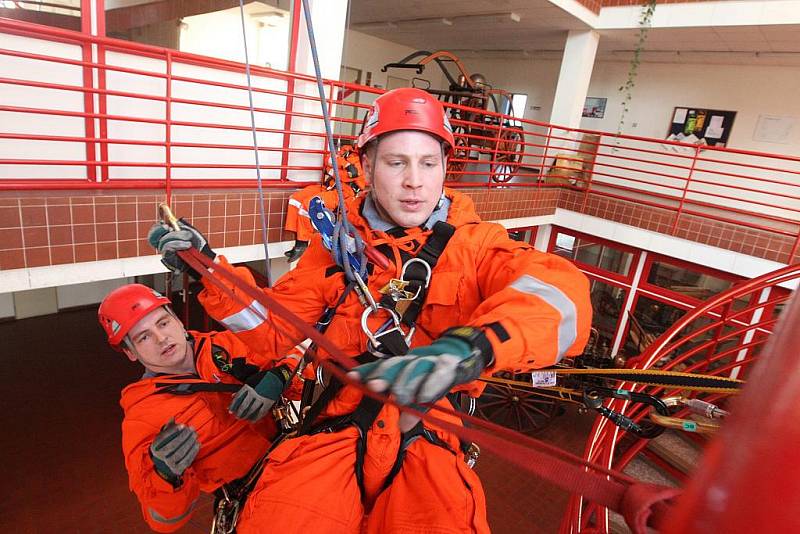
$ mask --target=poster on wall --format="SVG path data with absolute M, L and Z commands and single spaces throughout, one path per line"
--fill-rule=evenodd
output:
M 586 97 L 585 103 L 582 114 L 582 117 L 595 118 L 603 119 L 607 102 L 607 98 L 599 97 Z
M 736 112 L 693 107 L 675 107 L 666 140 L 699 145 L 719 146 L 723 147 L 727 145 L 731 130 L 736 116 Z
M 793 131 L 797 122 L 795 118 L 786 116 L 760 115 L 754 133 L 753 138 L 755 141 L 775 143 L 789 143 Z

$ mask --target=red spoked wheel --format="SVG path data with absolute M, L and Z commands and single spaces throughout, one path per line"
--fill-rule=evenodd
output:
M 492 180 L 499 183 L 504 183 L 510 181 L 518 171 L 521 164 L 522 157 L 524 153 L 524 134 L 523 129 L 511 126 L 501 131 L 496 147 L 497 152 L 493 161 L 490 172 Z

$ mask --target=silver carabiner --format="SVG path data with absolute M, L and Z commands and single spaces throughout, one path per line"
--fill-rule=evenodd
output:
M 401 322 L 399 314 L 393 309 L 385 307 L 378 303 L 375 303 L 374 307 L 367 307 L 362 314 L 361 321 L 361 326 L 363 331 L 367 336 L 369 341 L 376 347 L 381 343 L 376 338 L 376 333 L 369 328 L 368 321 L 369 316 L 373 313 L 377 313 L 381 309 L 386 311 L 390 316 L 394 328 L 400 329 Z M 378 329 L 378 334 L 388 330 L 383 330 L 383 326 Z
M 432 273 L 431 267 L 428 263 L 421 259 L 416 257 L 408 260 L 403 264 L 401 271 L 400 279 L 406 282 L 405 276 L 408 266 L 415 262 L 420 263 L 424 266 L 426 273 L 425 282 L 424 286 L 419 287 L 415 295 L 411 300 L 415 300 L 419 296 L 419 292 L 424 288 L 428 288 L 431 279 Z

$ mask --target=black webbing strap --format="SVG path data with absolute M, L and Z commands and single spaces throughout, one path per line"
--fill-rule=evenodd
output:
M 308 411 L 303 417 L 303 421 L 297 435 L 302 435 L 311 433 L 312 429 L 318 427 L 314 423 L 321 413 L 333 399 L 343 387 L 342 382 L 333 377 L 330 382 L 316 400 L 310 407 Z M 369 363 L 376 360 L 375 356 L 369 353 L 363 353 L 354 359 L 360 364 Z
M 415 441 L 421 437 L 425 439 L 432 444 L 443 448 L 455 454 L 455 451 L 433 431 L 424 427 L 420 420 L 412 429 L 402 435 L 402 441 L 397 456 L 393 465 L 383 484 L 381 491 L 388 488 L 402 468 L 408 447 Z
M 355 287 L 355 282 L 350 282 L 346 285 L 342 294 L 334 305 L 327 307 L 314 326 L 319 332 L 324 334 L 330 325 L 339 307 L 345 300 Z M 312 405 L 312 401 L 316 384 L 315 380 L 305 380 L 301 394 L 299 414 L 302 414 L 305 408 Z M 308 363 L 316 350 L 316 344 L 312 343 L 304 353 L 304 360 Z
M 216 383 L 212 383 L 199 381 L 189 382 L 180 382 L 172 381 L 170 382 L 158 382 L 155 384 L 156 388 L 155 394 L 189 395 L 202 392 L 211 392 L 234 393 L 238 391 L 242 386 L 238 384 Z
M 427 296 L 429 277 L 455 232 L 455 227 L 447 222 L 441 221 L 434 224 L 431 234 L 414 258 L 423 261 L 428 267 L 416 261 L 409 262 L 403 257 L 406 267 L 403 280 L 409 282 L 404 290 L 417 295 L 407 306 L 401 317 L 402 322 L 411 328 L 415 325 L 417 318 L 423 307 Z M 396 355 L 403 355 L 409 350 L 401 331 L 397 330 L 391 330 L 376 336 L 382 342 L 377 349 L 381 352 Z M 381 305 L 387 308 L 395 309 L 398 303 L 390 294 L 384 294 L 380 301 Z

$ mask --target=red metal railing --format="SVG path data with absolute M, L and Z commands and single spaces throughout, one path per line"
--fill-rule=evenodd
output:
M 776 290 L 777 286 L 800 279 L 800 263 L 764 275 L 735 286 L 690 311 L 659 337 L 637 358 L 629 360 L 628 365 L 632 368 L 673 370 L 746 379 L 748 371 L 772 332 L 780 309 L 790 296 L 789 292 Z M 638 454 L 646 454 L 655 465 L 669 464 L 654 451 L 644 449 L 650 440 L 634 439 L 602 417 L 598 417 L 591 431 L 584 454 L 585 459 L 622 471 Z M 608 532 L 607 510 L 573 496 L 562 523 L 561 533 L 579 532 L 589 527 Z M 610 409 L 621 412 L 638 422 L 647 417 L 647 408 L 619 400 L 612 400 L 605 405 Z M 680 390 L 669 391 L 662 388 L 631 384 L 622 388 L 664 397 L 676 395 Z M 724 402 L 724 396 L 719 394 L 695 395 L 709 402 Z M 676 417 L 687 417 L 688 409 L 677 413 Z
M 5 39 L 0 52 L 0 83 L 8 96 L 0 104 L 4 127 L 0 133 L 0 189 L 148 189 L 253 187 L 255 176 L 243 64 L 1 18 L 0 32 L 17 39 Z M 696 216 L 762 230 L 794 239 L 793 255 L 800 244 L 800 157 L 714 147 L 698 147 L 665 140 L 562 127 L 460 105 L 458 101 L 446 103 L 458 142 L 447 173 L 454 186 L 562 188 L 577 193 L 582 210 L 592 198 L 616 199 L 671 212 L 673 233 L 687 217 Z M 326 151 L 318 101 L 310 76 L 252 66 L 262 176 L 267 187 L 290 188 L 319 179 Z M 324 81 L 339 139 L 354 141 L 364 111 L 381 89 L 329 80 Z M 97 48 L 97 60 L 92 60 L 91 47 Z

